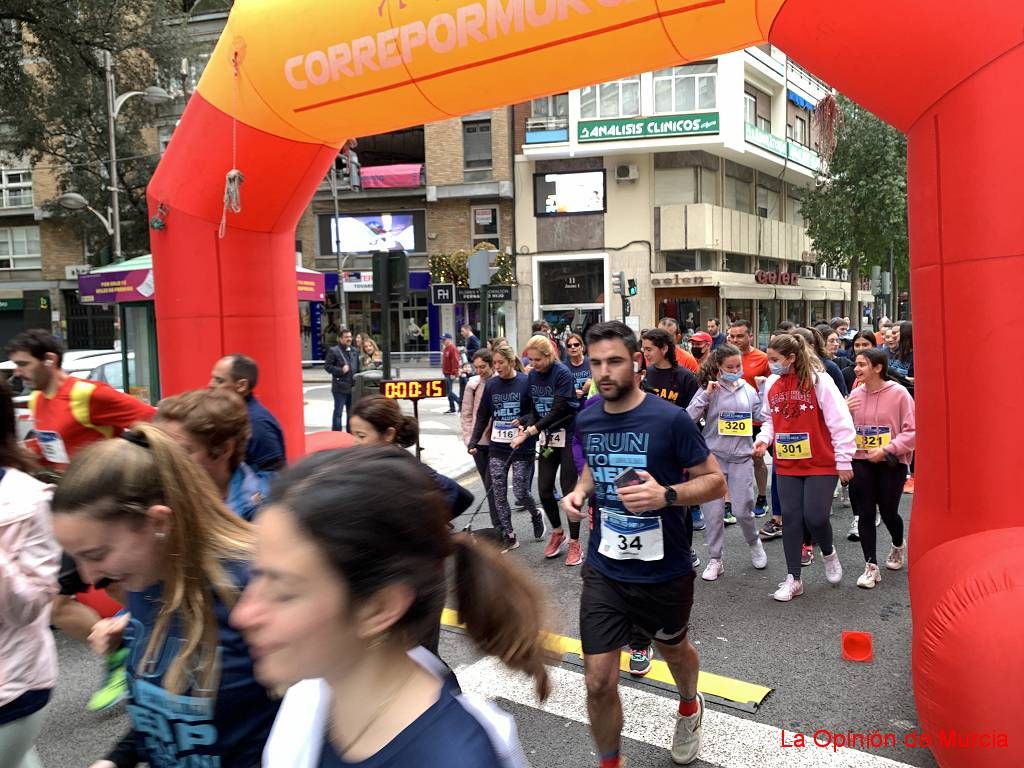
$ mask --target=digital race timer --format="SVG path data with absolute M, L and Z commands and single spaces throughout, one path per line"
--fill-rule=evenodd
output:
M 382 396 L 391 399 L 405 399 L 414 401 L 426 398 L 438 398 L 447 396 L 446 382 L 442 379 L 430 379 L 428 380 L 382 380 L 380 384 L 380 392 Z

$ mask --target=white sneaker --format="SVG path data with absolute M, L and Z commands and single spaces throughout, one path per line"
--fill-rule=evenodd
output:
M 702 719 L 705 707 L 703 697 L 699 692 L 697 696 L 698 706 L 698 712 L 691 716 L 678 715 L 671 747 L 671 756 L 674 763 L 680 765 L 688 765 L 697 759 L 701 744 Z
M 867 563 L 864 573 L 857 580 L 857 586 L 866 589 L 873 589 L 881 580 L 880 570 L 876 564 L 871 563 Z
M 834 585 L 839 584 L 842 578 L 843 573 L 837 550 L 833 549 L 833 552 L 827 556 L 823 556 L 823 560 L 826 578 L 828 582 Z
M 772 595 L 776 601 L 787 602 L 798 596 L 802 595 L 804 591 L 801 581 L 796 579 L 791 575 L 787 575 L 786 581 L 780 584 L 778 590 Z
M 886 560 L 886 567 L 891 570 L 900 570 L 903 568 L 905 560 L 905 545 L 898 547 L 893 545 Z
M 859 517 L 854 515 L 852 523 L 847 536 L 848 540 L 853 541 L 859 541 Z
M 718 579 L 724 572 L 724 567 L 721 559 L 711 558 L 702 575 L 702 579 L 706 581 L 713 581 Z
M 763 569 L 767 566 L 768 560 L 767 555 L 759 538 L 750 547 L 752 565 L 757 569 Z

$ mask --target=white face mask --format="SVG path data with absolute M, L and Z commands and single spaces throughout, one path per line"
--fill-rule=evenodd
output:
M 790 365 L 782 363 L 776 363 L 770 362 L 769 364 L 770 372 L 774 375 L 781 376 L 789 373 Z

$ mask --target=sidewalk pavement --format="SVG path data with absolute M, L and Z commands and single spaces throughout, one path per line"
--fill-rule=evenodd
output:
M 421 459 L 436 471 L 453 479 L 467 481 L 475 476 L 476 468 L 472 457 L 467 452 L 461 433 L 460 418 L 458 414 L 447 414 L 448 403 L 446 398 L 432 398 L 419 401 L 418 405 L 419 415 Z M 333 403 L 329 390 L 330 376 L 324 372 L 305 368 L 303 372 L 305 400 L 305 424 L 307 432 L 330 429 Z M 441 378 L 440 368 L 407 368 L 402 370 L 400 378 L 409 380 Z M 412 401 L 399 400 L 403 412 L 412 415 L 414 411 Z M 317 390 L 317 398 L 312 398 L 307 395 L 313 389 Z

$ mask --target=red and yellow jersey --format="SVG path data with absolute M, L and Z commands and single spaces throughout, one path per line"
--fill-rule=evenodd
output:
M 141 421 L 151 421 L 156 409 L 131 396 L 116 390 L 104 383 L 69 377 L 51 398 L 40 391 L 33 392 L 28 403 L 34 419 L 36 436 L 40 450 L 46 463 L 63 467 L 82 448 L 96 441 L 117 436 L 126 429 Z

